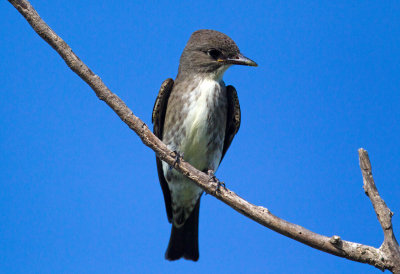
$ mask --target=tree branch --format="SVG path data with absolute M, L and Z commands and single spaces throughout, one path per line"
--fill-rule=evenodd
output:
M 384 233 L 384 239 L 383 243 L 380 248 L 384 253 L 388 255 L 390 260 L 394 262 L 398 262 L 399 263 L 393 267 L 392 271 L 396 273 L 400 273 L 400 250 L 399 245 L 395 237 L 391 221 L 393 214 L 384 201 L 380 196 L 376 187 L 372 174 L 372 170 L 370 160 L 367 151 L 362 148 L 358 149 L 359 156 L 360 166 L 362 173 L 364 186 L 363 187 L 366 194 L 370 199 L 376 213 L 379 223 L 380 223 Z
M 365 159 L 366 153 L 363 149 L 360 153 L 360 161 L 364 178 L 365 189 L 373 204 L 385 234 L 385 241 L 379 249 L 369 246 L 343 240 L 338 236 L 327 237 L 313 232 L 295 224 L 286 221 L 274 215 L 266 208 L 249 203 L 228 189 L 221 188 L 219 192 L 215 191 L 217 184 L 209 181 L 209 176 L 195 168 L 183 160 L 176 164 L 175 168 L 207 192 L 239 212 L 264 226 L 304 244 L 328 253 L 351 260 L 372 265 L 382 270 L 388 269 L 396 273 L 400 273 L 399 247 L 394 236 L 391 223 L 391 212 L 379 196 L 372 178 L 370 164 Z M 28 1 L 24 0 L 8 0 L 25 18 L 32 27 L 49 45 L 53 47 L 71 69 L 93 89 L 99 99 L 108 104 L 120 118 L 124 122 L 140 137 L 143 143 L 154 151 L 159 158 L 170 165 L 174 164 L 175 154 L 167 148 L 165 144 L 154 135 L 143 121 L 136 116 L 132 112 L 118 96 L 110 91 L 100 78 L 96 75 L 76 56 L 72 50 L 40 17 Z

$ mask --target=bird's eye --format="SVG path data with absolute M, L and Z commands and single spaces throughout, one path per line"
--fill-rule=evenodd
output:
M 221 51 L 220 51 L 216 49 L 209 49 L 207 52 L 208 55 L 212 57 L 212 58 L 216 60 L 217 59 L 222 55 Z

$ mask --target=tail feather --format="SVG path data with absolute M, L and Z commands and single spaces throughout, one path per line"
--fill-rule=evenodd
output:
M 177 260 L 183 257 L 188 260 L 197 261 L 199 257 L 198 240 L 198 228 L 199 212 L 200 200 L 199 198 L 191 214 L 182 227 L 178 228 L 172 225 L 170 240 L 165 254 L 165 258 L 172 261 Z

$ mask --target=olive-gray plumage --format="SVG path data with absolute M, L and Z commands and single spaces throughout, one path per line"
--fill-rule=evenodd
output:
M 231 86 L 226 87 L 221 77 L 229 66 L 233 64 L 255 66 L 257 64 L 242 55 L 233 40 L 224 34 L 213 30 L 199 30 L 192 34 L 182 54 L 177 77 L 174 81 L 168 78 L 162 85 L 154 106 L 152 120 L 154 127 L 153 131 L 172 151 L 176 151 L 188 162 L 198 169 L 213 175 L 217 169 L 240 126 L 240 108 L 236 90 Z M 165 256 L 167 260 L 175 260 L 181 258 L 197 261 L 199 256 L 198 247 L 198 224 L 200 197 L 203 191 L 191 181 L 165 163 L 157 158 L 157 166 L 160 183 L 163 191 L 168 219 L 172 224 L 171 236 Z

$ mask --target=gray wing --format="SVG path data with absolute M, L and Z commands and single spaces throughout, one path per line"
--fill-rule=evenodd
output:
M 174 82 L 172 79 L 168 78 L 162 84 L 158 95 L 153 108 L 152 118 L 153 128 L 153 132 L 158 138 L 162 140 L 163 136 L 163 130 L 166 112 L 168 100 L 171 93 Z M 162 162 L 157 156 L 156 161 L 159 179 L 161 187 L 163 192 L 166 209 L 167 216 L 170 223 L 172 219 L 171 194 L 166 180 L 163 173 Z
M 239 101 L 238 96 L 236 90 L 233 86 L 230 85 L 226 87 L 227 97 L 228 108 L 227 115 L 227 120 L 225 136 L 224 144 L 222 153 L 221 162 L 225 155 L 234 137 L 238 131 L 240 127 L 241 119 L 241 114 Z

